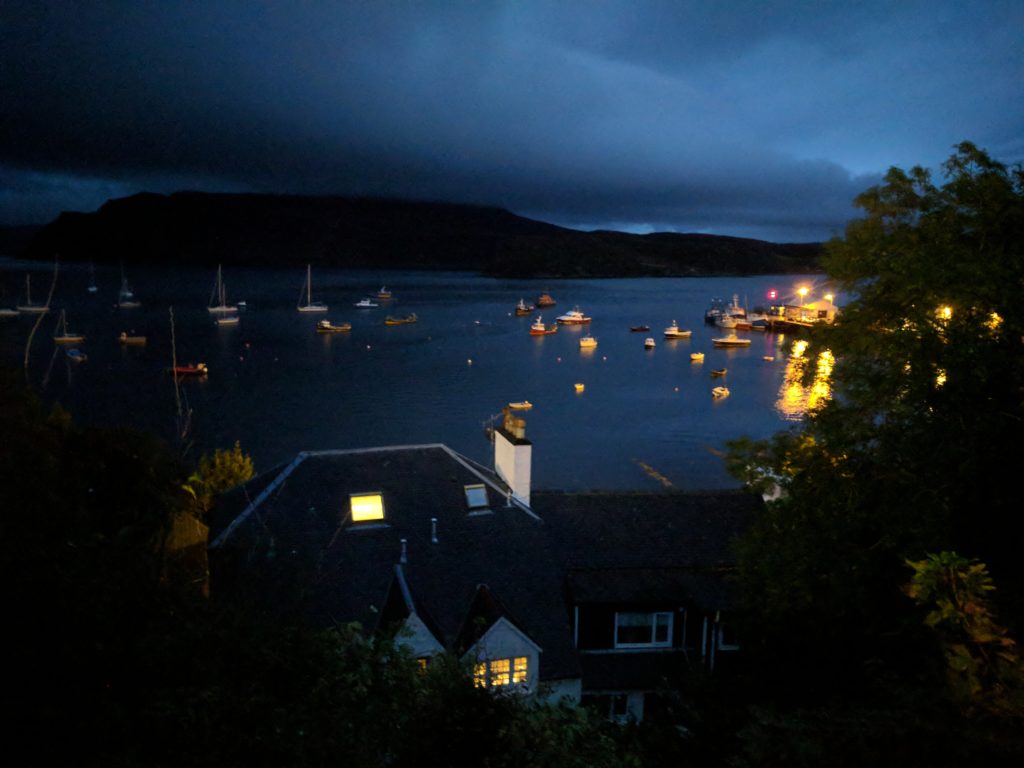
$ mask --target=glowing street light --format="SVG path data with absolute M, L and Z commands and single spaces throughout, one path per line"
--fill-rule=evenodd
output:
M 801 300 L 801 304 L 803 304 L 806 296 L 809 290 L 806 286 L 802 286 L 796 291 L 799 295 Z

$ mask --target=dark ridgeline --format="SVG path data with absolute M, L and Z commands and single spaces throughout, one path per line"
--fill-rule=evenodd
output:
M 495 207 L 364 198 L 285 196 L 180 192 L 168 196 L 146 193 L 109 201 L 94 213 L 64 213 L 36 234 L 24 254 L 30 258 L 49 259 L 57 252 L 64 260 L 106 262 L 207 265 L 285 266 L 312 263 L 319 266 L 469 270 L 497 276 L 608 277 L 804 273 L 816 270 L 821 244 L 776 244 L 750 239 L 698 234 L 661 233 L 642 235 L 608 231 L 581 232 L 529 219 Z

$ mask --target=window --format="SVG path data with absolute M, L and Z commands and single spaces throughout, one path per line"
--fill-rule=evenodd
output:
M 474 485 L 465 485 L 464 490 L 468 509 L 473 510 L 486 509 L 489 505 L 486 488 L 483 484 L 476 484 Z
M 624 723 L 629 719 L 628 695 L 623 693 L 615 694 L 583 694 L 581 701 L 582 705 L 591 709 L 600 716 L 612 722 Z
M 616 612 L 615 643 L 615 648 L 666 647 L 670 647 L 672 643 L 672 612 Z
M 738 640 L 735 636 L 731 625 L 723 624 L 718 624 L 718 648 L 723 651 L 738 650 L 740 646 Z
M 516 657 L 514 658 L 495 659 L 477 663 L 474 667 L 474 686 L 481 687 L 504 688 L 514 684 L 527 685 L 528 657 Z
M 351 518 L 353 522 L 361 522 L 383 520 L 384 516 L 382 494 L 378 493 L 365 493 L 361 494 L 351 494 L 350 501 Z

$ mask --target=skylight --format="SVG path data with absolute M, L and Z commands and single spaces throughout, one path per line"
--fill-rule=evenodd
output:
M 381 493 L 364 493 L 362 494 L 351 494 L 350 499 L 351 518 L 353 522 L 362 522 L 384 520 L 383 502 Z
M 476 484 L 472 485 L 465 485 L 464 488 L 467 505 L 470 510 L 481 509 L 487 508 L 489 505 L 486 488 L 483 484 Z

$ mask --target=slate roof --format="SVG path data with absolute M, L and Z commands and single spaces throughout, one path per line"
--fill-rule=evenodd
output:
M 407 539 L 407 560 L 402 569 L 415 605 L 441 634 L 440 643 L 454 648 L 472 614 L 480 584 L 499 599 L 492 604 L 508 611 L 511 619 L 541 648 L 540 679 L 579 677 L 567 607 L 562 596 L 562 575 L 541 519 L 515 502 L 506 507 L 506 487 L 494 474 L 442 445 L 304 453 L 263 486 L 237 518 L 212 538 L 212 549 L 248 548 L 272 534 L 277 552 L 314 553 L 317 565 L 309 602 L 310 620 L 325 626 L 355 620 L 374 628 L 387 600 L 401 551 L 401 539 Z M 385 524 L 353 524 L 349 519 L 349 494 L 380 491 L 385 507 Z M 464 485 L 485 483 L 491 506 L 489 512 L 468 513 Z M 438 543 L 431 542 L 431 518 L 437 518 Z

